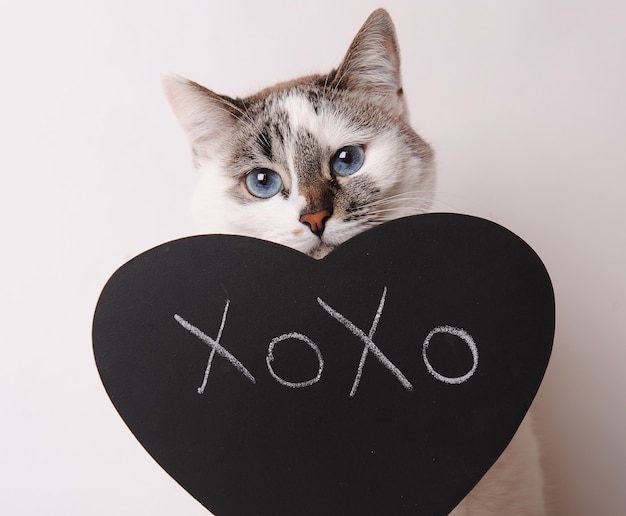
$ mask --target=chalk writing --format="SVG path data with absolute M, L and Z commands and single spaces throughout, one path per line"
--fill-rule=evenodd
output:
M 209 375 L 213 359 L 216 352 L 216 348 L 212 347 L 207 364 L 204 375 L 202 384 L 198 389 L 198 393 L 202 394 L 205 390 Z M 216 340 L 216 343 L 219 343 L 225 323 L 228 310 L 230 304 L 230 300 L 227 300 L 224 310 L 220 326 Z
M 320 380 L 323 368 L 323 360 L 321 352 L 316 344 L 304 335 L 295 332 L 282 335 L 273 339 L 270 343 L 266 357 L 266 361 L 270 374 L 282 385 L 294 388 L 298 388 L 310 386 Z M 278 376 L 275 372 L 272 366 L 274 348 L 277 343 L 289 339 L 296 339 L 304 342 L 311 347 L 316 354 L 318 362 L 318 371 L 316 376 L 309 380 L 301 382 L 289 382 Z
M 422 354 L 424 362 L 429 372 L 436 378 L 444 383 L 453 384 L 458 384 L 466 382 L 473 375 L 477 368 L 478 364 L 478 349 L 472 337 L 464 329 L 448 326 L 442 326 L 434 328 L 423 341 Z M 462 376 L 456 377 L 447 377 L 434 370 L 427 357 L 427 351 L 431 338 L 438 333 L 448 333 L 456 336 L 465 341 L 471 351 L 473 359 L 473 365 L 469 372 Z
M 226 359 L 240 372 L 249 380 L 253 383 L 256 383 L 254 376 L 247 370 L 243 364 L 223 347 L 219 343 L 224 325 L 225 325 L 226 317 L 229 305 L 229 300 L 227 300 L 224 311 L 217 339 L 214 340 L 203 332 L 198 328 L 187 321 L 177 314 L 174 315 L 174 319 L 184 328 L 197 337 L 210 347 L 212 351 L 209 357 L 202 384 L 198 391 L 199 395 L 203 393 L 205 388 L 214 354 L 215 352 Z
M 364 345 L 357 373 L 349 396 L 353 397 L 359 384 L 363 368 L 368 352 L 372 352 L 375 357 L 386 367 L 390 370 L 393 375 L 398 379 L 405 389 L 412 390 L 412 385 L 395 365 L 389 360 L 372 340 L 375 331 L 381 316 L 386 297 L 387 288 L 385 287 L 375 316 L 368 335 L 367 335 L 353 323 L 341 314 L 332 308 L 319 297 L 316 299 L 320 305 L 325 310 L 333 317 L 343 324 L 346 328 L 363 341 Z
M 462 384 L 470 379 L 478 368 L 478 347 L 469 333 L 460 328 L 444 325 L 432 329 L 422 343 L 422 358 L 428 372 L 439 381 L 452 385 Z M 318 346 L 307 336 L 297 332 L 289 332 L 274 338 L 269 343 L 266 356 L 266 362 L 270 375 L 281 385 L 292 388 L 308 387 L 320 381 L 324 366 L 323 356 Z M 318 297 L 317 301 L 323 310 L 343 325 L 354 335 L 362 341 L 363 347 L 358 367 L 349 395 L 355 396 L 363 374 L 363 369 L 367 358 L 370 353 L 385 367 L 391 372 L 406 390 L 413 391 L 413 385 L 373 341 L 374 336 L 382 315 L 388 293 L 386 286 L 383 291 L 371 325 L 367 334 L 346 317 Z M 472 367 L 466 374 L 456 377 L 448 377 L 435 370 L 428 358 L 428 350 L 432 337 L 439 333 L 446 333 L 456 336 L 465 342 L 471 351 L 473 359 Z M 294 382 L 286 380 L 277 374 L 273 367 L 275 349 L 277 344 L 290 339 L 299 340 L 307 344 L 314 352 L 318 362 L 318 371 L 314 377 L 300 382 Z M 202 395 L 206 388 L 212 364 L 215 354 L 220 355 L 233 365 L 241 374 L 254 384 L 256 380 L 244 365 L 219 343 L 225 326 L 230 303 L 227 299 L 225 305 L 216 339 L 213 339 L 176 313 L 173 318 L 185 329 L 209 346 L 211 350 L 204 373 L 202 384 L 196 391 Z

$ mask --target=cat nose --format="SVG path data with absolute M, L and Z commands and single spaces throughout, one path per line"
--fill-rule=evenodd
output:
M 317 212 L 302 214 L 299 220 L 304 224 L 308 226 L 312 232 L 318 236 L 321 236 L 324 230 L 326 222 L 331 215 L 331 212 L 327 210 L 322 210 Z

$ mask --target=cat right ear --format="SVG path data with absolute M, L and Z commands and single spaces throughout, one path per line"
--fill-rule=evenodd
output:
M 235 128 L 241 111 L 228 100 L 196 83 L 182 77 L 174 75 L 163 76 L 163 83 L 166 95 L 173 110 L 178 120 L 185 132 L 194 150 L 200 155 L 211 158 L 228 137 Z
M 406 115 L 406 107 L 403 95 L 401 81 L 399 49 L 394 25 L 390 16 L 384 9 L 377 9 L 369 17 L 353 40 L 345 57 L 335 74 L 333 85 L 360 92 L 377 101 L 401 115 Z

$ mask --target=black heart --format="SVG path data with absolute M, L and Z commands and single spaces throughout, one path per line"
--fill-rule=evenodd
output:
M 93 320 L 94 356 L 105 388 L 124 421 L 153 458 L 192 495 L 218 516 L 395 515 L 445 515 L 469 492 L 505 448 L 523 418 L 541 382 L 550 355 L 554 329 L 554 298 L 548 274 L 534 251 L 513 233 L 489 221 L 462 215 L 429 214 L 393 221 L 356 236 L 319 262 L 280 245 L 243 237 L 218 235 L 192 237 L 170 242 L 141 254 L 119 269 L 104 288 Z M 207 371 L 211 350 L 216 352 Z

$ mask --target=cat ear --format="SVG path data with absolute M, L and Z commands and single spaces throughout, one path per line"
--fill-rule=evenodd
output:
M 359 91 L 377 99 L 398 111 L 398 115 L 404 113 L 405 109 L 401 83 L 399 50 L 394 25 L 388 13 L 383 9 L 378 9 L 371 14 L 355 37 L 343 61 L 336 72 L 333 84 L 337 87 Z
M 207 157 L 212 157 L 226 141 L 236 126 L 238 118 L 241 114 L 240 109 L 228 98 L 219 95 L 190 80 L 174 75 L 168 75 L 163 78 L 163 83 L 166 95 L 176 116 L 188 137 L 192 146 L 196 152 Z

